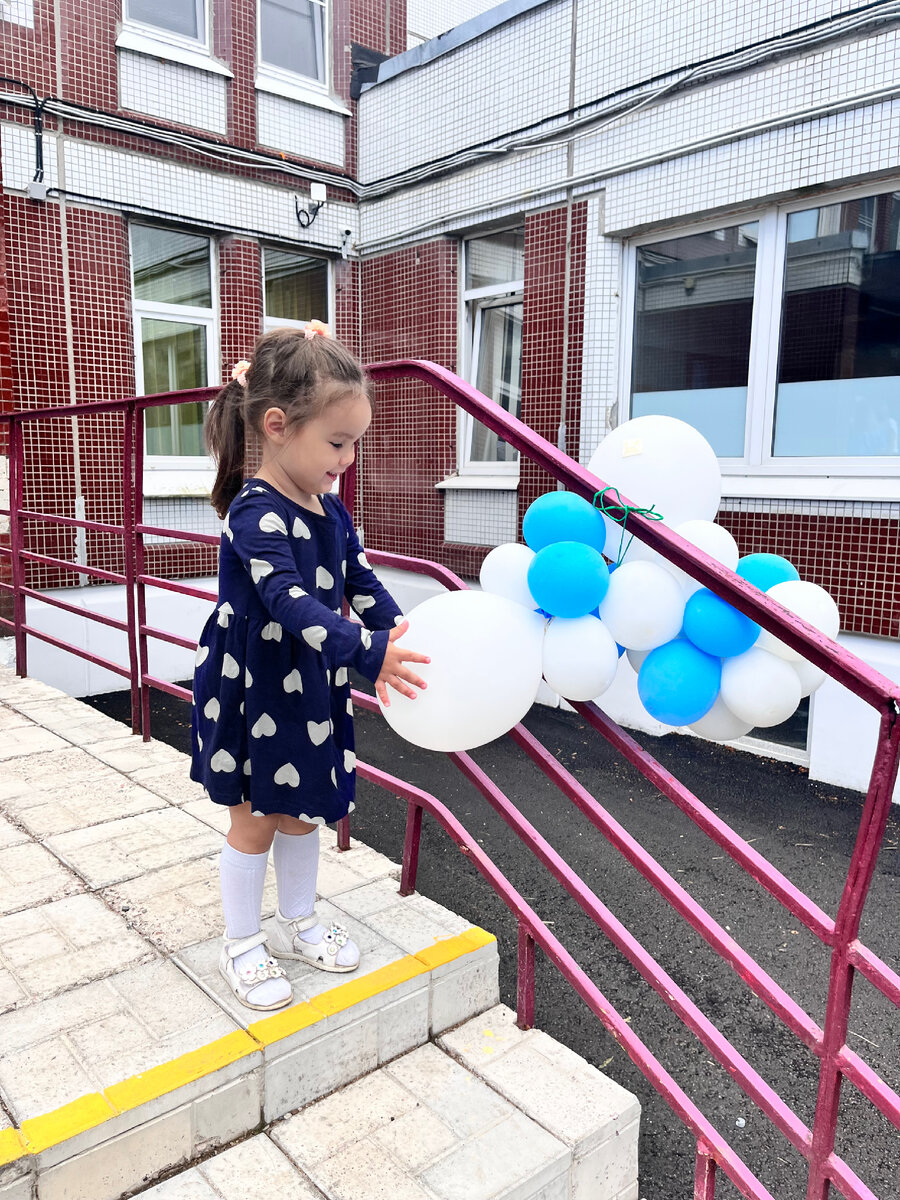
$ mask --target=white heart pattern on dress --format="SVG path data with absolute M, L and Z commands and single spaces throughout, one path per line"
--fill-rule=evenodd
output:
M 282 627 L 279 623 L 272 621 L 267 624 L 261 631 L 261 636 L 263 640 L 272 640 L 280 642 L 282 638 Z
M 258 583 L 260 579 L 271 574 L 274 569 L 273 565 L 269 561 L 252 558 L 250 559 L 251 577 L 254 583 Z
M 309 594 L 304 589 L 296 585 L 290 587 L 288 593 L 291 598 L 300 598 Z
M 317 650 L 321 650 L 321 645 L 326 639 L 327 635 L 327 631 L 324 626 L 319 625 L 315 625 L 306 628 L 301 631 L 301 635 L 308 645 Z
M 258 738 L 271 736 L 276 733 L 277 727 L 273 719 L 266 713 L 262 713 L 258 720 L 254 724 L 251 728 L 251 736 Z
M 401 625 L 406 619 L 404 615 L 401 613 L 395 616 L 394 621 L 394 625 L 397 626 Z
M 283 679 L 283 685 L 285 692 L 289 694 L 293 692 L 302 693 L 303 689 L 301 676 L 299 670 L 295 668 Z
M 233 615 L 234 610 L 230 603 L 226 602 L 217 608 L 218 614 L 217 623 L 219 627 L 228 628 L 230 615 Z
M 349 678 L 348 669 L 345 667 L 340 667 L 335 671 L 334 682 L 335 686 L 342 686 L 346 684 Z
M 207 659 L 209 652 L 209 646 L 200 645 L 198 646 L 195 658 L 195 666 L 199 667 Z
M 229 514 L 227 512 L 223 522 L 223 532 L 233 543 L 233 538 L 234 536 L 230 526 Z
M 262 516 L 259 521 L 259 527 L 262 532 L 267 533 L 280 533 L 287 536 L 287 528 L 282 518 L 276 513 L 270 511 Z
M 348 698 L 346 704 L 346 711 L 348 716 L 353 717 L 354 713 L 353 704 L 352 699 Z
M 299 784 L 299 775 L 295 767 L 292 763 L 286 763 L 277 770 L 274 775 L 274 782 L 279 785 L 284 784 L 296 788 Z
M 220 712 L 220 705 L 218 699 L 212 696 L 207 702 L 203 711 L 206 717 L 215 721 L 218 719 Z
M 356 763 L 356 756 L 354 752 L 350 750 L 344 750 L 344 769 L 349 774 L 354 770 Z
M 372 570 L 371 565 L 364 552 L 365 551 L 360 550 L 358 554 L 358 561 L 359 565 L 368 570 Z
M 311 539 L 311 534 L 309 528 L 301 518 L 295 516 L 292 529 L 293 536 L 296 538 Z
M 210 769 L 214 772 L 233 772 L 236 768 L 236 762 L 232 755 L 224 749 L 218 749 L 212 756 L 210 760 Z
M 373 596 L 366 594 L 358 594 L 352 597 L 351 603 L 356 612 L 360 614 L 366 609 L 375 605 L 376 602 Z
M 334 579 L 330 572 L 322 566 L 318 566 L 316 570 L 316 586 L 326 590 L 334 587 Z
M 343 577 L 346 578 L 347 565 L 346 560 L 343 560 L 341 564 L 341 572 Z
M 239 664 L 233 656 L 226 652 L 223 657 L 222 666 L 222 676 L 232 679 L 236 679 L 239 676 L 240 670 Z
M 245 668 L 245 688 L 250 688 L 253 684 L 253 679 L 249 669 Z
M 307 728 L 311 742 L 316 746 L 321 745 L 328 737 L 331 731 L 330 720 L 319 722 L 307 721 Z
M 372 639 L 371 631 L 364 628 L 360 630 L 360 637 L 363 647 L 367 650 L 371 649 Z
M 251 760 L 247 759 L 244 763 L 243 768 L 243 772 L 246 776 L 250 776 L 252 772 Z

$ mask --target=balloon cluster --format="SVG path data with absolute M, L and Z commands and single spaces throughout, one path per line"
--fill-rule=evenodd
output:
M 594 505 L 572 493 L 557 491 L 540 496 L 527 510 L 523 523 L 524 542 L 499 545 L 486 556 L 480 574 L 482 592 L 452 592 L 427 600 L 410 613 L 409 645 L 431 656 L 432 664 L 421 671 L 430 686 L 413 701 L 397 695 L 383 714 L 398 733 L 418 745 L 444 751 L 470 749 L 506 733 L 528 712 L 541 680 L 570 701 L 599 698 L 612 685 L 623 652 L 638 674 L 637 691 L 645 710 L 659 722 L 724 742 L 784 721 L 824 679 L 824 673 L 803 660 L 802 656 L 630 535 L 620 506 L 607 505 L 599 493 Z M 669 416 L 644 416 L 621 425 L 600 442 L 588 469 L 655 519 L 662 519 L 685 539 L 832 638 L 839 632 L 838 606 L 823 588 L 802 580 L 792 563 L 772 553 L 741 557 L 732 535 L 714 522 L 721 497 L 721 476 L 714 450 L 692 426 Z

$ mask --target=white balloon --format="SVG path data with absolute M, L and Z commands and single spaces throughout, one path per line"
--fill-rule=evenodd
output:
M 503 735 L 522 719 L 534 701 L 540 681 L 544 619 L 509 599 L 486 592 L 464 590 L 437 595 L 425 601 L 408 613 L 409 629 L 401 644 L 431 657 L 430 664 L 410 664 L 429 685 L 412 700 L 389 688 L 390 706 L 380 708 L 390 726 L 405 739 L 423 748 L 447 752 L 469 750 Z
M 527 545 L 516 543 L 507 543 L 496 547 L 490 551 L 483 561 L 479 578 L 484 591 L 503 596 L 534 611 L 537 606 L 527 586 L 527 572 L 535 554 Z
M 640 561 L 630 562 L 624 561 L 611 573 L 608 591 L 598 609 L 600 617 L 616 642 L 630 650 L 650 650 L 675 638 L 681 629 L 685 603 L 681 588 L 670 573 L 655 564 Z
M 727 706 L 720 695 L 716 700 L 712 708 L 701 718 L 689 726 L 691 730 L 707 740 L 723 742 L 740 738 L 749 732 L 754 726 L 753 722 L 744 720 L 734 714 Z
M 777 601 L 792 613 L 801 617 L 830 638 L 836 637 L 840 627 L 840 614 L 836 603 L 827 591 L 814 583 L 800 580 L 791 580 L 774 585 L 765 594 Z M 773 634 L 763 629 L 757 641 L 757 646 L 790 662 L 799 662 L 803 657 L 801 653 L 789 647 Z
M 644 661 L 650 652 L 650 650 L 640 650 L 626 649 L 626 656 L 635 673 L 639 673 L 641 667 Z
M 588 469 L 604 483 L 616 487 L 623 497 L 642 507 L 654 506 L 671 529 L 689 520 L 713 521 L 721 498 L 721 473 L 714 450 L 698 431 L 685 422 L 669 416 L 648 415 L 632 419 L 619 426 L 604 438 L 591 458 Z M 619 546 L 621 527 L 604 516 L 607 526 L 607 549 Z
M 801 686 L 801 698 L 809 696 L 820 687 L 827 677 L 824 671 L 805 660 L 805 659 L 790 663 L 798 676 Z
M 569 700 L 584 701 L 593 699 L 607 690 L 615 677 L 618 665 L 618 651 L 615 641 L 602 622 L 592 615 L 571 619 L 555 618 L 546 629 L 543 648 L 543 675 L 550 688 Z
M 723 661 L 720 699 L 737 717 L 751 723 L 751 727 L 771 727 L 784 721 L 796 710 L 801 698 L 801 686 L 797 673 L 789 662 L 755 646 L 744 653 Z
M 735 570 L 740 557 L 738 545 L 728 530 L 712 521 L 700 520 L 693 520 L 682 523 L 676 527 L 675 531 L 698 548 L 730 570 Z M 705 586 L 686 573 L 668 563 L 669 568 L 681 583 L 686 599 Z

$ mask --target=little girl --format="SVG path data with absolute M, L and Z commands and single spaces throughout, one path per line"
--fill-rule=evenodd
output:
M 277 329 L 259 339 L 251 362 L 241 362 L 211 408 L 205 432 L 218 468 L 211 502 L 224 521 L 220 552 L 218 605 L 200 635 L 194 680 L 191 778 L 201 783 L 215 802 L 230 806 L 231 826 L 219 863 L 226 936 L 219 970 L 242 1003 L 256 1010 L 278 1009 L 291 1001 L 291 986 L 276 958 L 302 960 L 327 971 L 348 972 L 359 964 L 359 950 L 342 925 L 318 923 L 314 910 L 319 850 L 318 826 L 341 819 L 354 807 L 355 761 L 348 667 L 373 681 L 382 702 L 388 703 L 387 685 L 412 698 L 425 684 L 405 663 L 429 660 L 396 644 L 407 628 L 397 606 L 370 569 L 346 510 L 330 488 L 354 460 L 355 447 L 371 422 L 371 404 L 362 366 L 318 321 L 301 330 Z M 273 844 L 278 900 L 273 933 L 269 937 L 259 929 L 268 851 Z M 245 430 L 259 438 L 263 463 L 254 478 L 243 478 Z M 365 623 L 365 628 L 341 616 L 344 596 Z

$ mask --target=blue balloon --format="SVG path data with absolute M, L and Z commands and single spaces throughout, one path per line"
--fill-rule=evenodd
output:
M 788 560 L 778 555 L 767 553 L 756 553 L 740 558 L 736 568 L 736 573 L 763 592 L 767 591 L 778 583 L 800 579 L 799 572 Z
M 647 712 L 662 723 L 673 726 L 689 725 L 703 717 L 714 704 L 720 688 L 722 668 L 721 660 L 705 653 L 687 640 L 676 639 L 652 650 L 641 665 L 638 677 L 638 693 Z
M 564 491 L 556 491 L 539 496 L 527 509 L 523 519 L 523 536 L 527 545 L 536 552 L 556 542 L 577 542 L 585 544 L 600 552 L 605 548 L 606 530 L 602 515 L 589 502 L 576 494 Z
M 605 561 L 597 550 L 581 542 L 565 541 L 554 543 L 537 552 L 528 569 L 527 578 L 528 586 L 537 606 L 546 612 L 558 617 L 571 618 L 587 615 L 602 602 L 609 585 L 609 572 Z
M 760 626 L 708 589 L 700 589 L 691 596 L 686 604 L 684 616 L 684 634 L 695 646 L 710 655 L 726 658 L 740 654 L 749 649 L 756 641 L 760 633 Z

